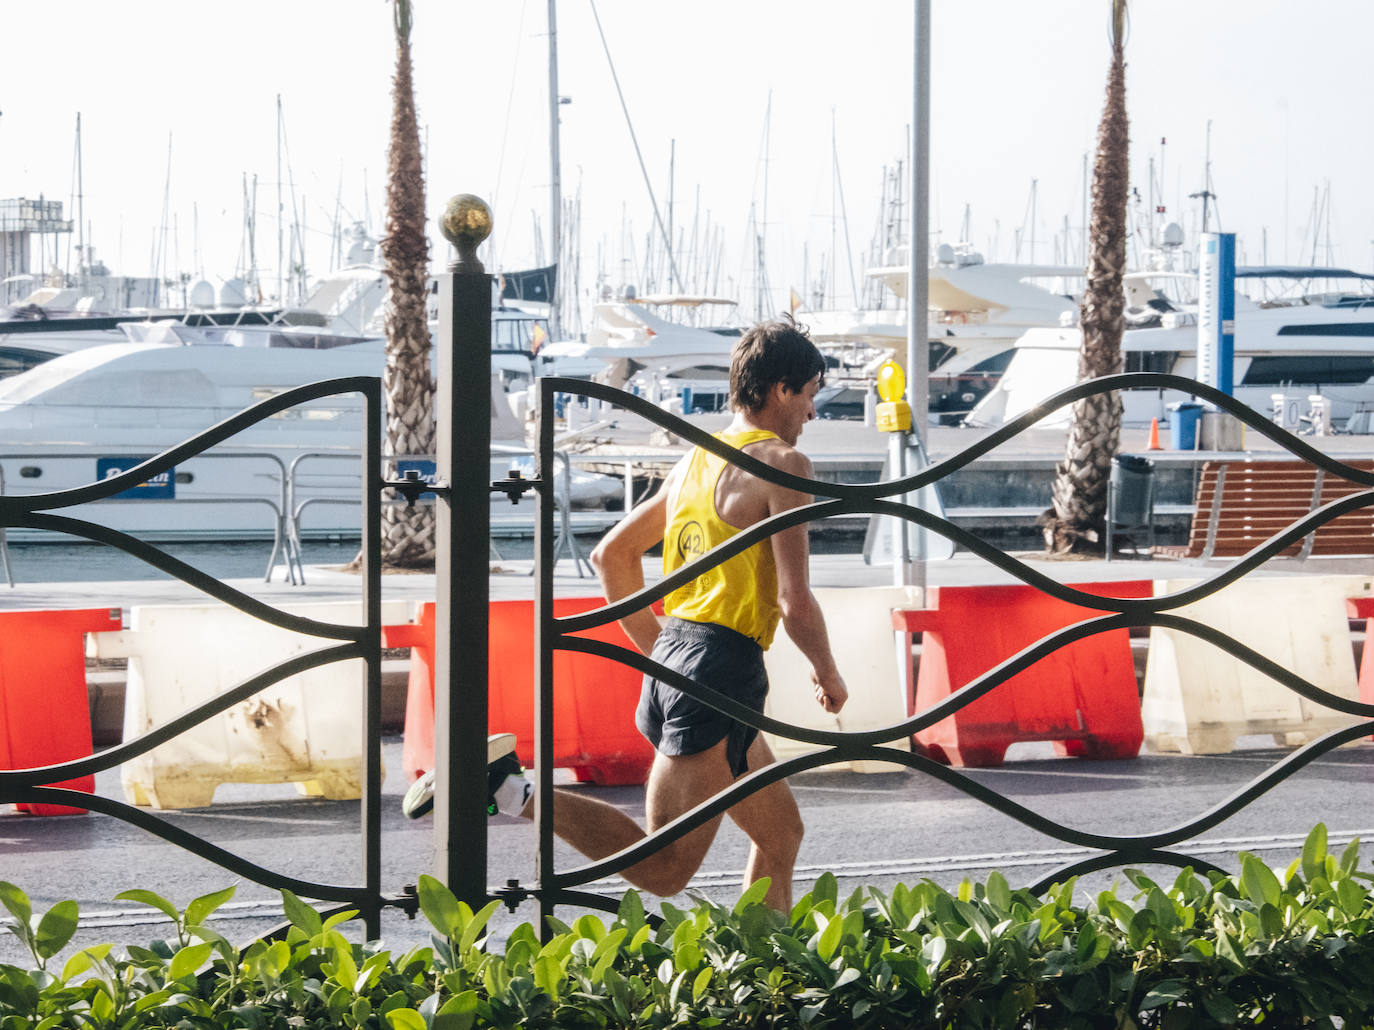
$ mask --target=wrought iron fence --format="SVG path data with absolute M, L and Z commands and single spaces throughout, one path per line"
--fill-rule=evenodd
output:
M 267 399 L 122 473 L 82 487 L 25 496 L 0 496 L 0 526 L 59 532 L 114 547 L 244 613 L 287 631 L 341 642 L 278 663 L 150 731 L 90 757 L 38 767 L 0 771 L 0 803 L 31 802 L 57 804 L 94 811 L 126 822 L 258 884 L 358 910 L 371 937 L 379 932 L 381 908 L 395 904 L 414 912 L 414 897 L 384 894 L 381 881 L 381 610 L 380 509 L 384 484 L 381 480 L 381 383 L 376 377 L 351 377 L 313 383 Z M 85 520 L 53 512 L 110 497 L 167 471 L 179 463 L 292 406 L 323 397 L 356 392 L 364 397 L 362 510 L 362 625 L 341 625 L 285 613 L 128 534 Z M 277 681 L 332 662 L 361 659 L 365 670 L 364 704 L 359 716 L 363 744 L 360 842 L 362 884 L 321 883 L 290 876 L 243 858 L 150 812 L 113 799 L 45 785 L 104 772 L 147 752 L 236 705 Z
M 1340 462 L 1226 395 L 1191 379 L 1156 373 L 1124 373 L 1081 383 L 1062 391 L 958 453 L 904 478 L 875 484 L 834 484 L 792 476 L 725 444 L 694 425 L 642 399 L 597 383 L 555 378 L 540 379 L 537 559 L 535 748 L 538 842 L 535 886 L 528 890 L 515 883 L 497 894 L 511 901 L 535 895 L 544 917 L 565 904 L 615 911 L 615 900 L 577 888 L 623 870 L 711 820 L 751 793 L 796 773 L 848 760 L 884 761 L 929 775 L 1054 839 L 1097 853 L 1067 862 L 1028 886 L 1037 893 L 1072 876 L 1136 862 L 1215 869 L 1214 864 L 1174 849 L 1228 818 L 1317 758 L 1350 741 L 1374 733 L 1374 706 L 1334 695 L 1214 628 L 1170 611 L 1216 593 L 1327 522 L 1374 503 L 1374 474 Z M 755 712 L 719 692 L 663 666 L 637 651 L 574 635 L 638 611 L 734 555 L 784 529 L 842 513 L 894 516 L 946 537 L 1004 572 L 1052 597 L 1102 613 L 1049 634 L 926 709 L 894 725 L 864 731 L 838 732 L 800 727 Z M 1062 584 L 938 516 L 890 497 L 912 494 L 962 468 L 1025 431 L 1049 413 L 1089 395 L 1127 388 L 1180 390 L 1211 403 L 1325 472 L 1369 488 L 1319 507 L 1194 587 L 1151 598 L 1118 598 L 1087 593 Z M 1365 721 L 1328 733 L 1297 750 L 1197 817 L 1157 832 L 1132 835 L 1092 834 L 1045 817 L 921 753 L 884 746 L 907 738 L 971 704 L 1054 651 L 1094 634 L 1135 627 L 1161 627 L 1197 636 L 1309 700 Z M 580 615 L 553 616 L 553 507 L 550 501 L 555 394 L 579 394 L 618 405 L 765 480 L 824 499 L 763 520 L 634 595 Z M 556 650 L 578 651 L 617 661 L 659 678 L 701 702 L 758 730 L 816 745 L 818 749 L 749 773 L 723 792 L 615 855 L 568 869 L 556 869 L 553 827 L 553 655 Z

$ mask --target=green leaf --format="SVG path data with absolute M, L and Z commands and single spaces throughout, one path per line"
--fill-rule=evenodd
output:
M 1011 909 L 1011 891 L 1007 880 L 999 871 L 993 871 L 988 877 L 986 889 L 986 898 L 989 904 L 1000 914 L 1005 915 Z
M 0 900 L 18 922 L 27 928 L 32 920 L 32 909 L 27 895 L 17 886 L 8 882 L 0 881 Z
M 1253 854 L 1241 853 L 1242 873 L 1242 886 L 1246 895 L 1257 907 L 1266 902 L 1278 906 L 1281 897 L 1282 888 L 1277 878 L 1271 869 Z
M 1145 996 L 1141 1004 L 1141 1008 L 1146 1010 L 1177 1002 L 1188 995 L 1188 986 L 1186 982 L 1177 980 L 1165 980 L 1153 987 Z
M 1245 963 L 1230 934 L 1221 930 L 1217 935 L 1216 944 L 1216 955 L 1237 971 L 1245 970 Z
M 290 922 L 304 931 L 312 938 L 323 931 L 323 921 L 317 910 L 303 902 L 299 897 L 289 890 L 282 889 L 281 893 L 284 912 Z
M 831 989 L 836 990 L 860 978 L 862 974 L 859 969 L 850 966 L 843 970 Z
M 180 949 L 172 959 L 168 966 L 168 979 L 175 981 L 194 974 L 197 969 L 208 960 L 213 950 L 211 944 L 202 942 L 198 944 L 190 945 Z
M 710 965 L 700 970 L 693 981 L 692 992 L 692 997 L 693 1003 L 697 1003 L 710 984 L 713 976 L 713 969 Z
M 186 910 L 186 923 L 191 924 L 203 924 L 208 917 L 217 909 L 232 898 L 236 892 L 236 886 L 231 886 L 220 891 L 211 893 L 195 899 L 188 904 Z
M 838 885 L 837 880 L 833 873 L 827 871 L 818 878 L 812 891 L 813 903 L 818 903 L 822 901 L 829 901 L 832 907 L 837 903 L 838 893 Z
M 174 923 L 180 923 L 181 914 L 174 904 L 152 891 L 140 889 L 130 889 L 115 895 L 115 900 L 127 900 L 150 906 L 164 913 Z
M 356 918 L 358 914 L 358 910 L 354 909 L 348 909 L 336 912 L 323 921 L 321 932 L 328 931 L 341 924 Z
M 645 923 L 645 911 L 641 897 L 636 890 L 627 890 L 621 901 L 617 913 L 617 918 L 627 929 L 631 933 L 636 932 Z
M 828 963 L 833 956 L 840 942 L 843 930 L 843 920 L 837 917 L 829 920 L 817 940 L 816 951 L 821 960 Z
M 1343 851 L 1340 861 L 1340 868 L 1347 876 L 1353 873 L 1358 863 L 1360 839 L 1356 836 Z
M 1341 879 L 1336 886 L 1336 893 L 1342 912 L 1348 917 L 1356 917 L 1363 911 L 1368 899 L 1365 891 L 1352 879 Z
M 751 906 L 762 903 L 771 885 L 771 878 L 764 876 L 755 881 L 742 893 L 732 909 L 733 914 L 738 915 Z
M 428 1030 L 426 1022 L 419 1012 L 410 1008 L 396 1008 L 387 1012 L 386 1017 L 393 1030 Z
M 445 937 L 456 938 L 460 936 L 464 927 L 464 922 L 458 900 L 448 888 L 437 879 L 423 873 L 419 878 L 417 889 L 421 909 L 433 927 Z
M 85 949 L 76 953 L 69 958 L 64 966 L 61 977 L 62 981 L 69 981 L 74 977 L 89 970 L 92 965 L 91 957 Z
M 479 999 L 476 990 L 468 990 L 454 996 L 441 1006 L 433 1019 L 430 1030 L 469 1030 L 476 1020 Z
M 1309 882 L 1323 874 L 1325 867 L 1325 859 L 1327 852 L 1327 830 L 1324 824 L 1318 822 L 1309 833 L 1302 849 L 1301 862 L 1304 878 Z
M 557 999 L 559 995 L 559 990 L 563 977 L 563 972 L 561 964 L 551 956 L 544 956 L 536 960 L 533 967 L 533 978 L 537 986 L 552 998 Z
M 477 913 L 470 918 L 463 930 L 459 943 L 459 953 L 464 954 L 471 949 L 493 913 L 500 907 L 500 900 L 493 900 Z
M 78 928 L 79 910 L 77 903 L 71 900 L 64 900 L 53 906 L 41 919 L 37 928 L 34 945 L 36 951 L 44 959 L 52 957 L 70 941 Z

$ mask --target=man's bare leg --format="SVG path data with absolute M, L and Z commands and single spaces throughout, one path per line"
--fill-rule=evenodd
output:
M 771 907 L 785 913 L 791 912 L 794 868 L 804 831 L 802 819 L 794 796 L 783 779 L 749 795 L 728 810 L 730 817 L 751 840 L 750 856 L 746 867 L 745 884 L 750 884 L 765 875 L 772 881 L 764 901 Z M 754 771 L 776 761 L 771 749 L 760 733 L 748 750 L 748 769 Z
M 646 788 L 646 813 L 649 832 L 653 832 L 727 788 L 733 781 L 725 754 L 725 740 L 704 752 L 683 756 L 666 756 L 656 752 Z M 554 805 L 554 834 L 594 861 L 602 859 L 642 840 L 647 835 L 645 830 L 613 805 L 571 791 L 559 790 Z M 720 825 L 719 815 L 676 841 L 623 871 L 624 878 L 634 885 L 663 897 L 681 892 L 700 867 Z M 532 816 L 532 802 L 521 815 Z

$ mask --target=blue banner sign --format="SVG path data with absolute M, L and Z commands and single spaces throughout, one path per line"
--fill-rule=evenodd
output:
M 157 499 L 166 500 L 175 499 L 175 467 L 144 482 L 113 495 L 112 499 L 127 499 L 144 500 Z M 148 457 L 126 456 L 96 458 L 96 478 L 101 481 L 112 478 L 148 460 Z
M 420 479 L 432 485 L 435 480 L 437 472 L 435 462 L 430 460 L 398 460 L 396 464 L 400 478 L 405 478 L 408 471 L 418 472 Z M 433 500 L 435 496 L 433 492 L 427 491 L 419 495 L 418 500 Z
M 1201 238 L 1199 269 L 1197 379 L 1228 395 L 1233 395 L 1235 292 L 1235 233 L 1204 233 Z

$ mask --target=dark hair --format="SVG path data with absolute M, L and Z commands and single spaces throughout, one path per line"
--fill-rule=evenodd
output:
M 823 357 L 803 326 L 799 325 L 790 314 L 784 314 L 779 319 L 760 323 L 747 330 L 734 348 L 730 372 L 730 401 L 733 409 L 753 412 L 763 408 L 773 385 L 780 383 L 793 392 L 800 392 L 817 374 L 823 377 L 826 366 Z

